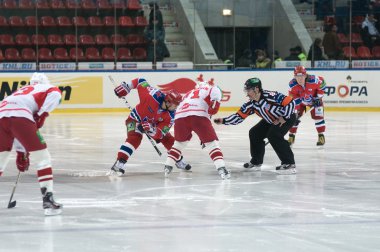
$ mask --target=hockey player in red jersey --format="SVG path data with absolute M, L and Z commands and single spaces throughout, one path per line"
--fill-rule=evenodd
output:
M 307 74 L 305 67 L 301 66 L 297 66 L 294 70 L 294 78 L 290 81 L 289 86 L 289 95 L 296 101 L 297 107 L 296 107 L 298 118 L 306 111 L 306 107 L 313 107 L 315 108 L 309 112 L 311 112 L 311 116 L 315 121 L 315 126 L 318 133 L 318 137 L 317 146 L 323 146 L 325 143 L 325 138 L 324 134 L 325 130 L 324 107 L 322 99 L 324 95 L 324 92 L 326 84 L 323 78 L 319 76 Z M 295 135 L 299 126 L 300 120 L 297 120 L 296 124 L 289 130 L 289 137 L 288 141 L 290 145 L 293 145 L 295 141 Z
M 219 146 L 218 138 L 210 120 L 210 116 L 216 114 L 219 109 L 222 96 L 222 91 L 210 81 L 211 82 L 200 82 L 198 87 L 187 93 L 180 105 L 178 106 L 175 117 L 174 131 L 175 139 L 174 145 L 172 147 L 169 151 L 164 170 L 167 177 L 170 174 L 176 161 L 182 154 L 182 150 L 186 147 L 187 143 L 191 140 L 193 131 L 197 134 L 214 163 L 215 167 L 222 179 L 230 179 L 230 171 L 225 168 L 225 163 L 223 158 L 223 154 Z
M 42 127 L 48 115 L 52 111 L 59 105 L 61 98 L 61 91 L 56 87 L 51 85 L 46 75 L 42 73 L 34 73 L 30 80 L 30 85 L 25 86 L 3 100 L 0 105 L 0 177 L 4 170 L 9 160 L 10 153 L 14 141 L 19 143 L 25 148 L 25 152 L 18 149 L 16 161 L 17 167 L 21 173 L 29 169 L 29 156 L 34 159 L 37 172 L 38 179 L 43 197 L 43 206 L 46 215 L 54 215 L 62 213 L 62 205 L 55 202 L 53 198 L 53 178 L 51 160 L 46 144 L 38 129 Z
M 153 139 L 158 143 L 162 143 L 168 151 L 173 146 L 174 138 L 169 131 L 174 121 L 175 110 L 182 100 L 182 96 L 175 90 L 171 90 L 165 93 L 149 85 L 149 84 L 144 78 L 136 78 L 129 83 L 123 82 L 114 90 L 116 95 L 120 98 L 124 97 L 129 94 L 131 90 L 136 89 L 138 93 L 140 102 L 131 112 L 126 121 L 127 133 L 127 138 L 124 144 L 120 148 L 117 155 L 117 159 L 114 165 L 112 166 L 110 175 L 122 176 L 125 172 L 125 165 L 128 160 L 136 149 L 140 146 L 144 132 L 148 134 Z M 185 163 L 181 155 L 176 161 L 176 165 L 178 169 L 190 170 L 191 166 Z

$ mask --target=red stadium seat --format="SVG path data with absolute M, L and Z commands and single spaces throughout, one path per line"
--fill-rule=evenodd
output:
M 110 39 L 109 38 L 106 34 L 97 34 L 95 37 L 95 43 L 98 45 L 102 46 L 106 45 L 110 45 L 111 43 Z
M 72 10 L 79 9 L 77 10 L 81 9 L 81 4 L 80 6 L 79 1 L 75 0 L 66 0 L 65 5 L 67 9 Z
M 128 0 L 127 3 L 127 9 L 132 10 L 138 10 L 142 9 L 142 5 L 141 7 L 139 0 Z
M 70 57 L 66 49 L 66 48 L 59 47 L 61 48 L 56 48 L 54 51 L 54 56 L 57 61 L 69 61 L 70 59 Z
M 4 61 L 4 56 L 2 51 L 0 48 L 0 62 Z
M 104 26 L 109 27 L 115 27 L 113 26 L 117 25 L 115 18 L 116 17 L 110 16 L 105 16 L 103 19 Z
M 338 39 L 341 44 L 347 44 L 349 43 L 349 39 L 347 38 L 345 34 L 341 33 L 337 33 Z
M 8 22 L 6 18 L 7 17 L 1 16 L 0 17 L 0 28 L 4 28 L 8 27 Z
M 130 34 L 126 35 L 126 40 L 128 45 L 141 45 L 146 43 L 143 35 L 135 34 Z
M 53 10 L 62 10 L 66 9 L 66 7 L 64 3 L 62 2 L 64 1 L 58 0 L 51 0 L 51 4 L 50 5 Z
M 33 34 L 31 38 L 32 42 L 34 45 L 45 46 L 48 44 L 46 39 L 44 35 L 40 34 Z
M 88 24 L 85 18 L 81 16 L 75 16 L 77 17 L 73 17 L 73 22 L 74 26 L 83 27 L 87 26 Z
M 41 25 L 45 27 L 52 27 L 56 26 L 56 23 L 53 17 L 51 16 L 42 16 L 41 19 Z
M 35 28 L 38 24 L 39 26 L 38 18 L 37 20 L 36 16 L 26 16 L 25 19 L 25 25 L 30 28 Z
M 47 37 L 48 43 L 49 45 L 56 46 L 63 46 L 64 44 L 64 42 L 61 36 L 56 34 L 49 34 Z
M 25 25 L 23 20 L 22 17 L 18 16 L 12 16 L 10 17 L 9 18 L 9 25 L 12 27 L 24 27 Z
M 37 0 L 36 3 L 36 8 L 40 10 L 45 10 L 50 9 L 50 7 L 47 1 L 45 0 Z
M 14 46 L 15 44 L 13 36 L 9 34 L 0 34 L 0 45 L 5 46 Z
M 132 61 L 133 59 L 133 57 L 131 52 L 129 48 L 122 47 L 118 49 L 117 54 L 117 59 L 120 61 Z
M 32 43 L 29 36 L 26 34 L 17 34 L 15 38 L 15 43 L 20 46 L 31 46 L 32 44 Z
M 97 3 L 98 8 L 104 10 L 111 10 L 113 8 L 108 1 L 109 0 L 98 0 Z
M 121 9 L 125 9 L 126 7 L 125 1 L 123 0 L 113 0 L 111 4 L 112 4 L 112 8 Z
M 139 27 L 144 27 L 148 25 L 148 23 L 145 17 L 143 16 L 137 16 L 135 19 L 135 25 Z
M 13 62 L 18 61 L 22 60 L 21 59 L 20 55 L 18 50 L 14 48 L 7 48 L 5 51 L 5 53 L 4 60 L 7 61 Z
M 34 9 L 34 6 L 33 1 L 29 0 L 19 0 L 19 8 L 22 9 Z
M 73 34 L 65 34 L 63 37 L 63 38 L 65 45 L 70 46 L 75 46 L 77 44 L 77 40 L 75 35 Z
M 351 36 L 351 42 L 357 44 L 363 44 L 363 41 L 360 34 L 358 33 L 352 33 Z
M 9 9 L 17 9 L 18 6 L 17 5 L 15 0 L 4 0 L 3 3 L 2 8 L 6 10 Z
M 119 25 L 123 27 L 133 27 L 134 25 L 134 24 L 131 17 L 127 16 L 122 16 L 120 17 L 119 18 Z
M 115 52 L 113 48 L 109 47 L 106 47 L 102 49 L 102 56 L 103 60 L 108 61 L 114 61 L 115 59 Z
M 70 18 L 66 16 L 60 16 L 58 17 L 57 18 L 57 22 L 58 26 L 63 27 L 70 27 L 74 24 L 72 23 Z
M 90 35 L 84 34 L 86 35 L 80 35 L 79 39 L 79 43 L 84 46 L 95 45 L 95 42 L 92 36 Z
M 96 4 L 91 0 L 83 0 L 82 3 L 82 8 L 85 10 L 96 10 L 97 8 Z
M 32 48 L 23 48 L 21 54 L 22 60 L 26 62 L 32 62 L 37 60 L 35 59 L 37 59 L 35 50 Z
M 102 58 L 97 48 L 93 47 L 90 47 L 86 49 L 86 53 L 85 54 L 88 60 L 93 61 L 100 61 Z
M 38 57 L 40 61 L 54 61 L 55 58 L 54 57 L 50 49 L 48 48 L 40 48 L 38 51 Z
M 351 59 L 357 59 L 358 57 L 354 48 L 353 47 L 345 46 L 347 47 L 343 47 L 343 53 L 346 58 L 349 59 L 351 55 Z
M 71 48 L 70 51 L 70 58 L 75 61 L 84 61 L 86 60 L 86 56 L 84 54 L 83 50 L 80 48 Z
M 380 58 L 380 46 L 374 46 L 372 49 L 372 53 L 373 57 L 378 58 Z
M 364 46 L 359 46 L 357 49 L 357 54 L 360 59 L 372 59 L 373 57 L 368 47 Z
M 324 24 L 327 25 L 332 25 L 336 24 L 336 21 L 334 16 L 325 16 L 324 19 Z
M 101 17 L 95 16 L 91 16 L 88 18 L 88 22 L 89 26 L 94 27 L 102 27 L 103 25 L 103 23 L 101 19 L 99 18 Z
M 112 44 L 121 45 L 125 45 L 127 44 L 126 41 L 125 37 L 119 34 L 115 34 L 111 35 L 111 40 Z
M 133 49 L 133 55 L 134 59 L 139 61 L 141 60 L 145 60 L 147 57 L 147 53 L 145 48 L 138 48 L 140 47 Z

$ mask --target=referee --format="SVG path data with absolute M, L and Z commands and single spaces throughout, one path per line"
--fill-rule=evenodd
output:
M 264 139 L 267 138 L 281 161 L 281 165 L 276 167 L 277 172 L 281 174 L 296 174 L 296 168 L 294 155 L 288 143 L 284 138 L 289 129 L 296 123 L 295 107 L 296 105 L 292 98 L 278 92 L 263 90 L 260 79 L 256 78 L 249 78 L 244 85 L 244 89 L 250 100 L 242 105 L 240 109 L 236 113 L 224 118 L 218 118 L 214 119 L 215 124 L 234 125 L 243 122 L 245 118 L 255 113 L 263 119 L 250 129 L 249 133 L 251 158 L 250 162 L 244 164 L 244 168 L 252 168 L 257 171 L 261 170 L 261 166 L 263 163 L 265 151 L 265 144 Z

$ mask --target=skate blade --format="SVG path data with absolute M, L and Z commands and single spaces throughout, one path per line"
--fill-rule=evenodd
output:
M 119 177 L 123 175 L 121 172 L 113 171 L 115 170 L 111 170 L 105 175 L 112 177 Z
M 296 174 L 296 169 L 289 169 L 287 170 L 277 170 L 276 173 L 280 175 L 292 175 Z
M 45 209 L 44 212 L 45 216 L 51 216 L 60 215 L 62 213 L 62 209 L 54 209 L 48 208 L 50 209 Z

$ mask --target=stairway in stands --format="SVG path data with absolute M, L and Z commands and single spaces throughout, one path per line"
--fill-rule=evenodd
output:
M 324 34 L 323 27 L 324 21 L 322 20 L 317 20 L 315 15 L 312 13 L 314 12 L 313 5 L 306 2 L 302 3 L 294 3 L 294 5 L 302 20 L 304 24 L 310 35 L 313 43 L 316 38 L 320 38 L 322 39 Z
M 186 43 L 184 36 L 180 30 L 180 25 L 177 21 L 175 12 L 169 2 L 161 3 L 165 1 L 161 1 L 159 6 L 162 13 L 166 36 L 165 37 L 165 42 L 167 46 L 170 53 L 170 57 L 163 60 L 169 62 L 192 61 L 192 57 L 189 51 L 188 45 Z M 145 15 L 149 20 L 149 14 L 150 10 L 148 5 L 143 5 Z

